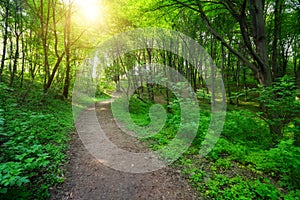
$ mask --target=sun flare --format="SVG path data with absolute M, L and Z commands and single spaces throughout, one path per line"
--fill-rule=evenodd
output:
M 101 2 L 101 0 L 74 0 L 74 2 L 78 8 L 79 15 L 85 19 L 85 21 L 92 22 L 99 21 L 103 20 L 100 18 L 103 17 Z

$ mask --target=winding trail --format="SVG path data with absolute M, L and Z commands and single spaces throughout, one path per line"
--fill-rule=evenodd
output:
M 65 200 L 67 199 L 82 200 L 166 200 L 185 199 L 183 200 L 201 199 L 198 193 L 188 184 L 186 179 L 175 169 L 168 167 L 152 172 L 140 174 L 134 174 L 118 171 L 110 168 L 102 164 L 89 153 L 85 148 L 77 133 L 73 139 L 69 151 L 69 160 L 66 166 L 67 173 L 65 182 L 56 188 L 52 190 L 52 199 L 58 199 Z M 147 148 L 135 138 L 122 132 L 116 124 L 110 109 L 110 101 L 96 103 L 96 111 L 98 119 L 105 132 L 110 140 L 119 147 L 127 151 L 140 152 L 148 152 Z

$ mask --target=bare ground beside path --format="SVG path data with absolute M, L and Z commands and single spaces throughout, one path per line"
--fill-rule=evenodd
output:
M 92 200 L 164 200 L 169 199 L 171 200 L 180 199 L 190 200 L 195 199 L 201 199 L 199 195 L 187 182 L 185 178 L 181 176 L 179 172 L 171 167 L 167 167 L 160 170 L 148 173 L 138 174 L 132 174 L 114 170 L 102 164 L 91 155 L 85 148 L 77 134 L 73 138 L 69 151 L 69 160 L 66 166 L 66 179 L 64 183 L 56 188 L 52 192 L 52 200 L 57 199 Z M 110 102 L 97 103 L 96 107 L 98 119 L 105 132 L 112 142 L 125 150 L 137 152 L 146 152 L 147 150 L 145 146 L 134 138 L 122 132 L 115 123 L 110 108 Z

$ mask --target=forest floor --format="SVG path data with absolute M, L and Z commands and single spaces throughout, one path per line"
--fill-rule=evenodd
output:
M 155 171 L 147 173 L 140 173 L 136 174 L 123 172 L 115 170 L 104 165 L 91 155 L 84 146 L 78 134 L 75 134 L 68 153 L 69 157 L 66 166 L 65 182 L 55 188 L 52 189 L 52 199 L 96 200 L 100 199 L 107 200 L 117 200 L 122 199 L 127 200 L 143 199 L 147 200 L 184 199 L 188 200 L 193 199 L 202 199 L 194 188 L 189 184 L 187 179 L 180 174 L 180 171 L 174 168 L 168 167 Z M 101 126 L 111 141 L 122 149 L 139 152 L 147 150 L 145 146 L 135 138 L 122 132 L 115 122 L 110 108 L 111 102 L 106 101 L 96 104 L 96 112 Z

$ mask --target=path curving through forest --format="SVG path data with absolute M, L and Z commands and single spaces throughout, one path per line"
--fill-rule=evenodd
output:
M 66 166 L 66 181 L 52 191 L 53 195 L 51 199 L 60 199 L 64 200 L 68 199 L 81 200 L 166 200 L 185 199 L 183 200 L 201 199 L 198 193 L 190 186 L 185 178 L 174 168 L 168 167 L 155 171 L 147 173 L 142 173 L 134 174 L 115 170 L 106 166 L 101 163 L 90 154 L 84 146 L 77 133 L 73 139 L 69 151 L 69 159 Z M 96 113 L 101 126 L 111 141 L 119 147 L 127 151 L 142 152 L 148 152 L 147 148 L 135 138 L 122 132 L 115 122 L 110 107 L 111 101 L 96 103 Z

